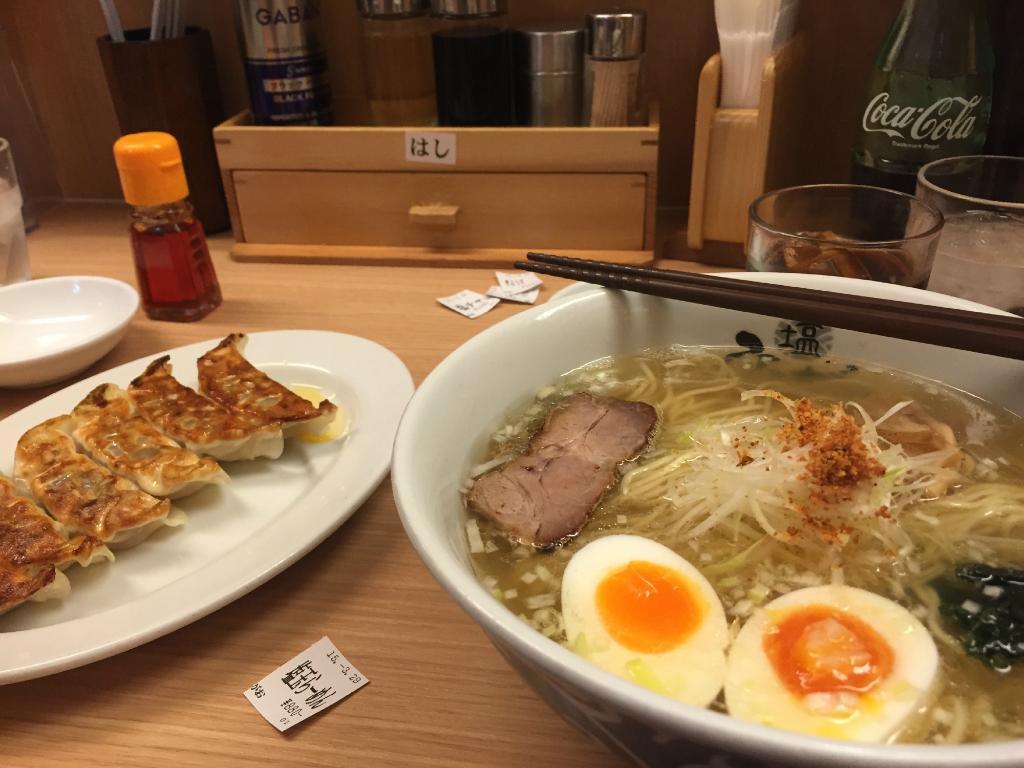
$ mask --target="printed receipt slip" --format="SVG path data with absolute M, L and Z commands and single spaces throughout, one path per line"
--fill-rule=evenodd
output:
M 256 709 L 269 723 L 282 732 L 342 700 L 369 682 L 340 652 L 325 635 L 309 648 L 294 657 L 245 691 L 244 695 Z

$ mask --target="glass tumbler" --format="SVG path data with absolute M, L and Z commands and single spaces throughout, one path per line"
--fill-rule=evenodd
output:
M 964 298 L 1018 314 L 1024 315 L 1024 158 L 974 155 L 941 159 L 923 166 L 918 172 L 917 197 L 941 209 L 946 219 L 928 289 Z
M 16 174 L 10 145 L 7 140 L 0 138 L 0 286 L 28 280 L 30 275 L 28 252 L 22 213 L 23 202 Z
M 749 210 L 746 252 L 748 270 L 807 273 L 865 279 L 923 288 L 927 283 L 943 221 L 942 214 L 931 205 L 906 194 L 876 187 L 846 184 L 820 184 L 786 188 L 766 193 L 752 203 Z

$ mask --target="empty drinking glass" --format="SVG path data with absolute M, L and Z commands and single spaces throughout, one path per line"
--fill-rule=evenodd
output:
M 747 270 L 807 273 L 865 279 L 923 288 L 927 282 L 942 224 L 942 214 L 930 205 L 903 193 L 875 187 L 843 184 L 818 184 L 775 190 L 759 197 L 750 205 L 746 248 Z
M 928 286 L 930 290 L 961 297 L 1019 314 L 1024 315 L 1024 158 L 976 155 L 955 157 L 935 161 L 922 167 L 918 174 L 917 197 L 939 208 L 945 214 L 945 224 Z
M 16 175 L 9 142 L 0 137 L 0 285 L 28 280 L 30 276 L 26 238 L 22 215 L 22 198 Z

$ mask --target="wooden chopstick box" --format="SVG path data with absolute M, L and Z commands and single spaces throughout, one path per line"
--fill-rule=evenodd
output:
M 717 52 L 704 65 L 699 77 L 690 200 L 686 237 L 691 257 L 706 263 L 743 267 L 745 263 L 743 247 L 747 236 L 748 210 L 751 202 L 763 192 L 799 184 L 801 145 L 813 135 L 805 126 L 815 119 L 804 111 L 806 40 L 798 34 L 767 59 L 762 69 L 758 108 L 723 108 L 719 106 L 721 82 L 721 57 Z
M 653 259 L 659 132 L 656 108 L 647 126 L 607 128 L 575 127 L 425 128 L 342 126 L 320 127 L 254 126 L 248 111 L 235 116 L 213 129 L 235 240 L 232 257 L 241 261 L 287 261 L 398 265 L 508 266 L 526 250 L 546 250 L 635 264 L 649 263 Z

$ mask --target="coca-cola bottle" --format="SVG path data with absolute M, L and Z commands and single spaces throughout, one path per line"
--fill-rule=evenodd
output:
M 991 107 L 993 54 L 984 0 L 905 0 L 878 54 L 868 86 L 866 105 L 862 113 L 857 146 L 854 153 L 853 178 L 856 183 L 888 187 L 913 194 L 919 166 L 938 158 L 981 152 L 984 146 Z
M 993 104 L 985 150 L 986 154 L 1024 157 L 1024 80 L 1021 76 L 1024 70 L 1024 3 L 1018 0 L 1004 0 L 992 4 L 992 24 L 994 53 Z

